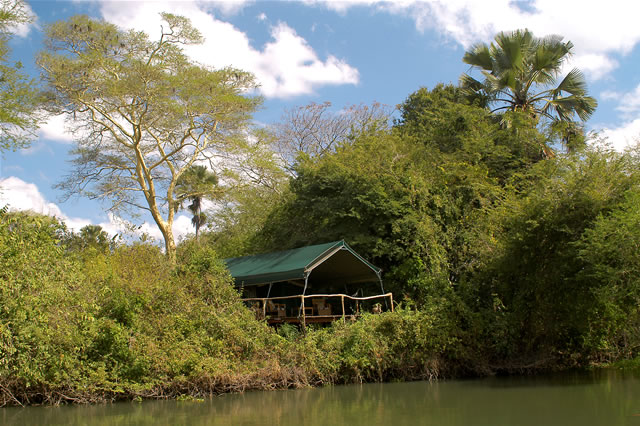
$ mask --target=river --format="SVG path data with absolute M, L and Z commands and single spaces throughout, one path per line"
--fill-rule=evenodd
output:
M 483 379 L 353 385 L 297 390 L 222 395 L 202 402 L 184 401 L 147 401 L 140 403 L 130 402 L 90 406 L 35 407 L 11 407 L 0 409 L 0 424 L 5 425 L 222 425 L 242 426 L 247 425 L 318 426 L 339 425 L 360 426 L 440 425 L 515 426 L 572 425 L 589 426 L 640 425 L 640 375 L 636 373 L 606 370 L 592 372 L 565 373 L 546 376 L 522 377 L 495 377 Z

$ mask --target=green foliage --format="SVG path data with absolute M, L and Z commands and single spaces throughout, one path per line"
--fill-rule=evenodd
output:
M 482 104 L 497 106 L 492 111 L 510 110 L 527 112 L 540 117 L 552 120 L 572 121 L 576 115 L 580 120 L 586 121 L 596 109 L 597 101 L 588 95 L 584 77 L 578 69 L 571 70 L 560 82 L 555 81 L 571 53 L 574 45 L 570 42 L 562 42 L 562 37 L 554 35 L 536 39 L 529 30 L 517 30 L 512 32 L 500 32 L 495 37 L 495 41 L 490 44 L 480 43 L 473 46 L 464 54 L 463 61 L 482 72 L 484 80 L 480 82 L 467 74 L 463 74 L 460 79 L 461 87 L 469 96 Z
M 14 150 L 26 147 L 34 136 L 38 127 L 39 115 L 36 111 L 39 107 L 41 102 L 40 94 L 35 81 L 31 79 L 24 73 L 20 62 L 11 63 L 9 58 L 10 54 L 8 43 L 16 26 L 30 22 L 32 18 L 29 14 L 25 3 L 21 0 L 0 0 L 0 151 L 9 149 Z
M 206 257 L 208 253 L 183 251 L 184 267 L 173 271 L 156 247 L 141 244 L 117 247 L 113 252 L 98 252 L 89 257 L 68 256 L 62 242 L 64 228 L 51 218 L 34 215 L 8 213 L 2 216 L 0 227 L 0 379 L 2 385 L 25 395 L 35 395 L 28 402 L 54 402 L 55 393 L 40 393 L 37 389 L 66 389 L 81 400 L 90 401 L 102 394 L 136 393 L 151 394 L 157 388 L 211 374 L 226 375 L 245 362 L 256 359 L 273 336 L 264 323 L 257 322 L 242 304 L 230 284 L 228 273 L 218 262 Z M 7 403 L 7 393 L 2 393 L 3 403 Z
M 443 194 L 431 192 L 440 190 L 433 182 L 439 180 L 439 174 L 412 153 L 412 148 L 399 138 L 387 132 L 359 137 L 353 144 L 342 147 L 334 155 L 326 155 L 318 161 L 301 161 L 297 171 L 297 178 L 291 182 L 291 195 L 273 211 L 257 240 L 263 245 L 255 251 L 264 251 L 301 246 L 345 238 L 356 250 L 387 271 L 385 281 L 398 284 L 424 270 L 434 279 L 446 280 L 446 254 L 438 238 L 440 234 L 436 215 L 422 213 L 440 209 Z M 421 288 L 405 289 L 415 295 L 421 292 Z M 422 174 L 406 172 L 419 169 Z
M 345 238 L 359 252 L 385 270 L 386 287 L 423 302 L 441 291 L 450 294 L 447 289 L 473 261 L 466 256 L 477 239 L 475 222 L 482 209 L 490 206 L 502 197 L 504 186 L 511 177 L 525 171 L 542 158 L 539 147 L 544 138 L 522 113 L 513 113 L 514 126 L 504 129 L 482 108 L 463 102 L 459 88 L 439 85 L 431 91 L 421 89 L 410 96 L 400 109 L 402 116 L 392 131 L 375 131 L 362 134 L 330 153 L 314 159 L 299 157 L 295 178 L 291 180 L 290 192 L 272 212 L 254 241 L 254 252 L 278 250 Z
M 638 356 L 640 349 L 640 254 L 637 249 L 640 238 L 640 213 L 638 209 L 640 195 L 637 186 L 627 193 L 625 200 L 618 204 L 608 215 L 600 214 L 591 228 L 587 229 L 577 245 L 578 257 L 586 265 L 579 275 L 580 283 L 591 290 L 595 305 L 589 318 L 590 328 L 584 343 L 597 352 L 603 360 L 630 359 Z
M 76 327 L 81 320 L 82 313 L 75 310 L 63 311 L 61 307 L 79 304 L 81 312 L 86 305 L 76 297 L 73 290 L 82 288 L 82 278 L 78 266 L 64 257 L 64 251 L 59 243 L 65 229 L 53 218 L 21 213 L 6 213 L 0 219 L 0 376 L 7 380 L 18 380 L 27 385 L 53 380 L 64 380 L 67 376 L 60 371 L 60 367 L 72 369 L 78 366 L 73 359 L 60 357 L 61 352 L 73 353 L 75 349 L 74 341 L 79 333 Z M 56 346 L 63 351 L 52 350 L 52 346 Z
M 378 315 L 366 315 L 354 323 L 337 321 L 329 328 L 320 329 L 309 332 L 302 343 L 306 346 L 307 360 L 311 365 L 307 367 L 333 382 L 343 383 L 347 382 L 379 381 L 395 379 L 430 379 L 454 374 L 461 374 L 470 372 L 470 365 L 465 366 L 461 340 L 455 335 L 455 324 L 442 312 L 398 309 L 393 313 L 389 312 Z
M 201 41 L 200 35 L 185 18 L 163 14 L 169 27 L 156 42 L 141 33 L 122 31 L 111 24 L 81 16 L 50 25 L 40 63 L 52 88 L 51 110 L 76 113 L 89 134 L 77 147 L 76 170 L 65 188 L 87 190 L 90 196 L 112 196 L 116 205 L 138 205 L 135 198 L 141 195 L 164 234 L 169 263 L 159 248 L 144 243 L 118 244 L 95 225 L 74 234 L 52 218 L 0 209 L 0 404 L 99 400 L 167 395 L 187 400 L 222 391 L 487 373 L 638 359 L 640 347 L 640 212 L 640 157 L 637 150 L 620 154 L 596 142 L 586 145 L 583 129 L 571 120 L 574 113 L 585 119 L 595 106 L 575 71 L 555 88 L 533 94 L 534 85 L 549 85 L 572 46 L 556 37 L 539 40 L 526 31 L 499 35 L 493 46 L 477 45 L 464 58 L 484 71 L 485 83 L 463 77 L 464 88 L 442 85 L 414 92 L 400 107 L 400 119 L 388 129 L 388 111 L 381 107 L 354 107 L 340 117 L 328 113 L 328 103 L 293 110 L 276 155 L 267 148 L 277 143 L 269 132 L 255 132 L 256 140 L 246 141 L 245 124 L 260 99 L 243 96 L 254 83 L 251 75 L 232 69 L 214 71 L 189 62 L 180 46 Z M 282 326 L 275 332 L 243 305 L 220 258 L 289 248 L 343 239 L 384 271 L 385 286 L 404 307 L 353 322 L 338 321 L 326 328 Z M 221 197 L 222 206 L 201 239 L 188 239 L 175 248 L 171 229 L 174 214 L 188 199 L 197 230 L 202 224 L 201 197 Z M 234 166 L 215 175 L 195 163 L 218 156 L 220 146 Z M 513 98 L 498 120 L 485 108 L 500 92 Z M 84 108 L 89 101 L 105 112 L 99 121 Z M 322 138 L 303 147 L 298 142 L 310 132 Z M 550 147 L 560 141 L 568 153 L 554 156 Z M 127 193 L 133 175 L 141 194 Z M 539 114 L 555 120 L 551 126 L 540 126 Z M 196 131 L 182 120 L 188 116 L 201 126 Z M 98 184 L 93 188 L 84 187 L 85 178 Z M 228 186 L 223 195 L 218 178 Z M 116 106 L 124 98 L 128 108 Z
M 534 121 L 530 115 L 520 112 L 509 112 L 504 114 L 511 126 L 503 126 L 486 110 L 474 104 L 470 104 L 465 98 L 463 90 L 454 86 L 438 84 L 431 91 L 423 87 L 410 95 L 400 107 L 401 119 L 396 122 L 396 129 L 403 135 L 414 138 L 417 143 L 424 144 L 427 149 L 436 150 L 444 154 L 441 162 L 451 162 L 463 160 L 468 163 L 485 166 L 489 176 L 497 178 L 503 184 L 513 173 L 521 171 L 544 157 L 542 149 L 549 142 L 536 128 Z
M 580 154 L 539 163 L 526 177 L 518 178 L 519 182 L 500 204 L 488 210 L 481 225 L 488 234 L 476 251 L 477 265 L 468 282 L 470 292 L 467 299 L 485 313 L 489 335 L 485 336 L 489 351 L 494 357 L 521 361 L 530 358 L 545 359 L 549 362 L 585 362 L 600 350 L 595 342 L 604 335 L 612 338 L 609 327 L 601 328 L 606 295 L 615 291 L 602 274 L 596 274 L 593 269 L 599 261 L 586 255 L 585 246 L 593 243 L 593 256 L 605 255 L 597 242 L 612 211 L 627 199 L 629 191 L 636 191 L 638 176 L 638 163 L 632 156 L 596 147 Z
M 116 247 L 118 238 L 118 236 L 111 237 L 98 225 L 87 225 L 81 228 L 77 234 L 72 232 L 67 235 L 64 240 L 64 243 L 68 250 L 85 254 L 88 252 L 105 252 Z

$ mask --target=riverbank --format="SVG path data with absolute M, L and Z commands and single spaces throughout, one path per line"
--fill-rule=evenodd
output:
M 96 403 L 126 400 L 176 398 L 188 396 L 198 398 L 228 392 L 297 388 L 349 383 L 399 381 L 492 375 L 498 372 L 527 372 L 589 365 L 589 359 L 571 354 L 535 353 L 509 357 L 495 351 L 501 325 L 468 309 L 450 288 L 428 296 L 418 308 L 406 299 L 394 312 L 365 315 L 357 321 L 338 321 L 325 328 L 309 327 L 303 332 L 292 326 L 281 326 L 277 331 L 260 321 L 242 304 L 229 275 L 212 249 L 194 244 L 181 244 L 176 265 L 170 265 L 157 247 L 143 243 L 113 247 L 88 247 L 73 252 L 65 242 L 65 228 L 53 218 L 24 214 L 8 214 L 0 218 L 0 396 L 0 406 L 77 403 Z
M 476 425 L 509 426 L 513 425 L 526 426 L 565 424 L 579 424 L 585 426 L 599 426 L 613 424 L 633 424 L 639 412 L 636 395 L 640 392 L 640 376 L 609 371 L 598 371 L 591 373 L 568 373 L 520 377 L 496 377 L 474 380 L 453 380 L 337 386 L 276 392 L 250 392 L 226 395 L 201 401 L 172 400 L 48 408 L 32 407 L 24 409 L 11 407 L 0 410 L 0 424 L 19 425 L 111 426 L 115 424 L 155 425 L 162 424 L 171 425 L 175 424 L 231 426 L 239 425 L 320 426 L 346 424 L 353 426 L 402 425 L 427 424 L 436 424 L 440 426 Z
M 252 349 L 240 342 L 248 336 L 242 327 L 236 327 L 230 318 L 223 319 L 219 324 L 226 326 L 217 345 L 231 347 L 226 353 L 207 351 L 166 354 L 153 362 L 149 357 L 152 346 L 132 348 L 128 366 L 113 364 L 107 366 L 103 360 L 65 360 L 66 364 L 74 363 L 77 369 L 70 371 L 60 365 L 54 375 L 45 376 L 45 382 L 27 383 L 24 378 L 16 377 L 12 380 L 1 379 L 0 404 L 5 405 L 26 405 L 76 403 L 99 403 L 123 400 L 176 398 L 186 396 L 201 398 L 223 393 L 311 387 L 336 384 L 404 380 L 434 379 L 446 376 L 448 365 L 441 355 L 447 352 L 447 342 L 439 339 L 433 318 L 421 312 L 400 310 L 379 315 L 367 315 L 357 322 L 337 322 L 331 327 L 320 329 L 308 329 L 304 335 L 293 327 L 279 329 L 279 334 L 257 322 L 252 334 L 254 344 Z M 146 373 L 135 375 L 134 370 L 146 361 Z M 59 360 L 70 357 L 60 353 Z M 133 334 L 133 339 L 141 339 L 140 335 Z M 91 366 L 102 365 L 91 372 Z
M 158 248 L 144 244 L 125 245 L 105 250 L 90 247 L 75 253 L 62 243 L 65 229 L 55 219 L 35 215 L 9 214 L 0 224 L 0 405 L 88 403 L 144 398 L 173 398 L 183 395 L 196 397 L 254 389 L 277 389 L 372 381 L 440 378 L 460 356 L 461 341 L 444 312 L 399 308 L 397 312 L 365 316 L 357 322 L 336 322 L 330 328 L 309 329 L 303 334 L 293 327 L 281 327 L 277 332 L 255 317 L 241 302 L 228 274 L 212 250 L 194 245 L 181 246 L 176 266 L 169 265 Z

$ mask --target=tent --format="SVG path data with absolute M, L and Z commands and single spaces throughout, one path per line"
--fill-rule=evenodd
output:
M 273 284 L 279 283 L 276 290 L 281 295 L 299 294 L 306 295 L 310 290 L 316 293 L 320 290 L 327 291 L 338 289 L 347 292 L 358 291 L 373 284 L 379 285 L 383 294 L 384 292 L 381 277 L 381 270 L 367 261 L 353 250 L 345 241 L 341 240 L 332 242 L 289 250 L 257 255 L 225 259 L 224 261 L 239 288 L 246 289 L 268 286 L 266 297 L 271 294 Z M 255 290 L 250 293 L 256 294 Z

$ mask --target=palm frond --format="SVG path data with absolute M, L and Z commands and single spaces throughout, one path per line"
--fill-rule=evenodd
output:
M 486 70 L 491 70 L 493 67 L 493 60 L 491 56 L 489 51 L 489 47 L 484 43 L 479 43 L 474 45 L 467 51 L 463 57 L 463 62 L 475 67 Z
M 550 103 L 557 113 L 561 120 L 568 121 L 572 119 L 573 114 L 576 114 L 582 121 L 586 121 L 594 112 L 597 106 L 597 102 L 594 98 L 586 96 L 576 96 L 572 95 L 570 96 L 554 99 Z
M 560 96 L 561 92 L 566 92 L 576 96 L 583 96 L 587 94 L 587 86 L 585 78 L 581 71 L 576 68 L 574 68 L 566 75 L 554 91 L 555 97 Z

